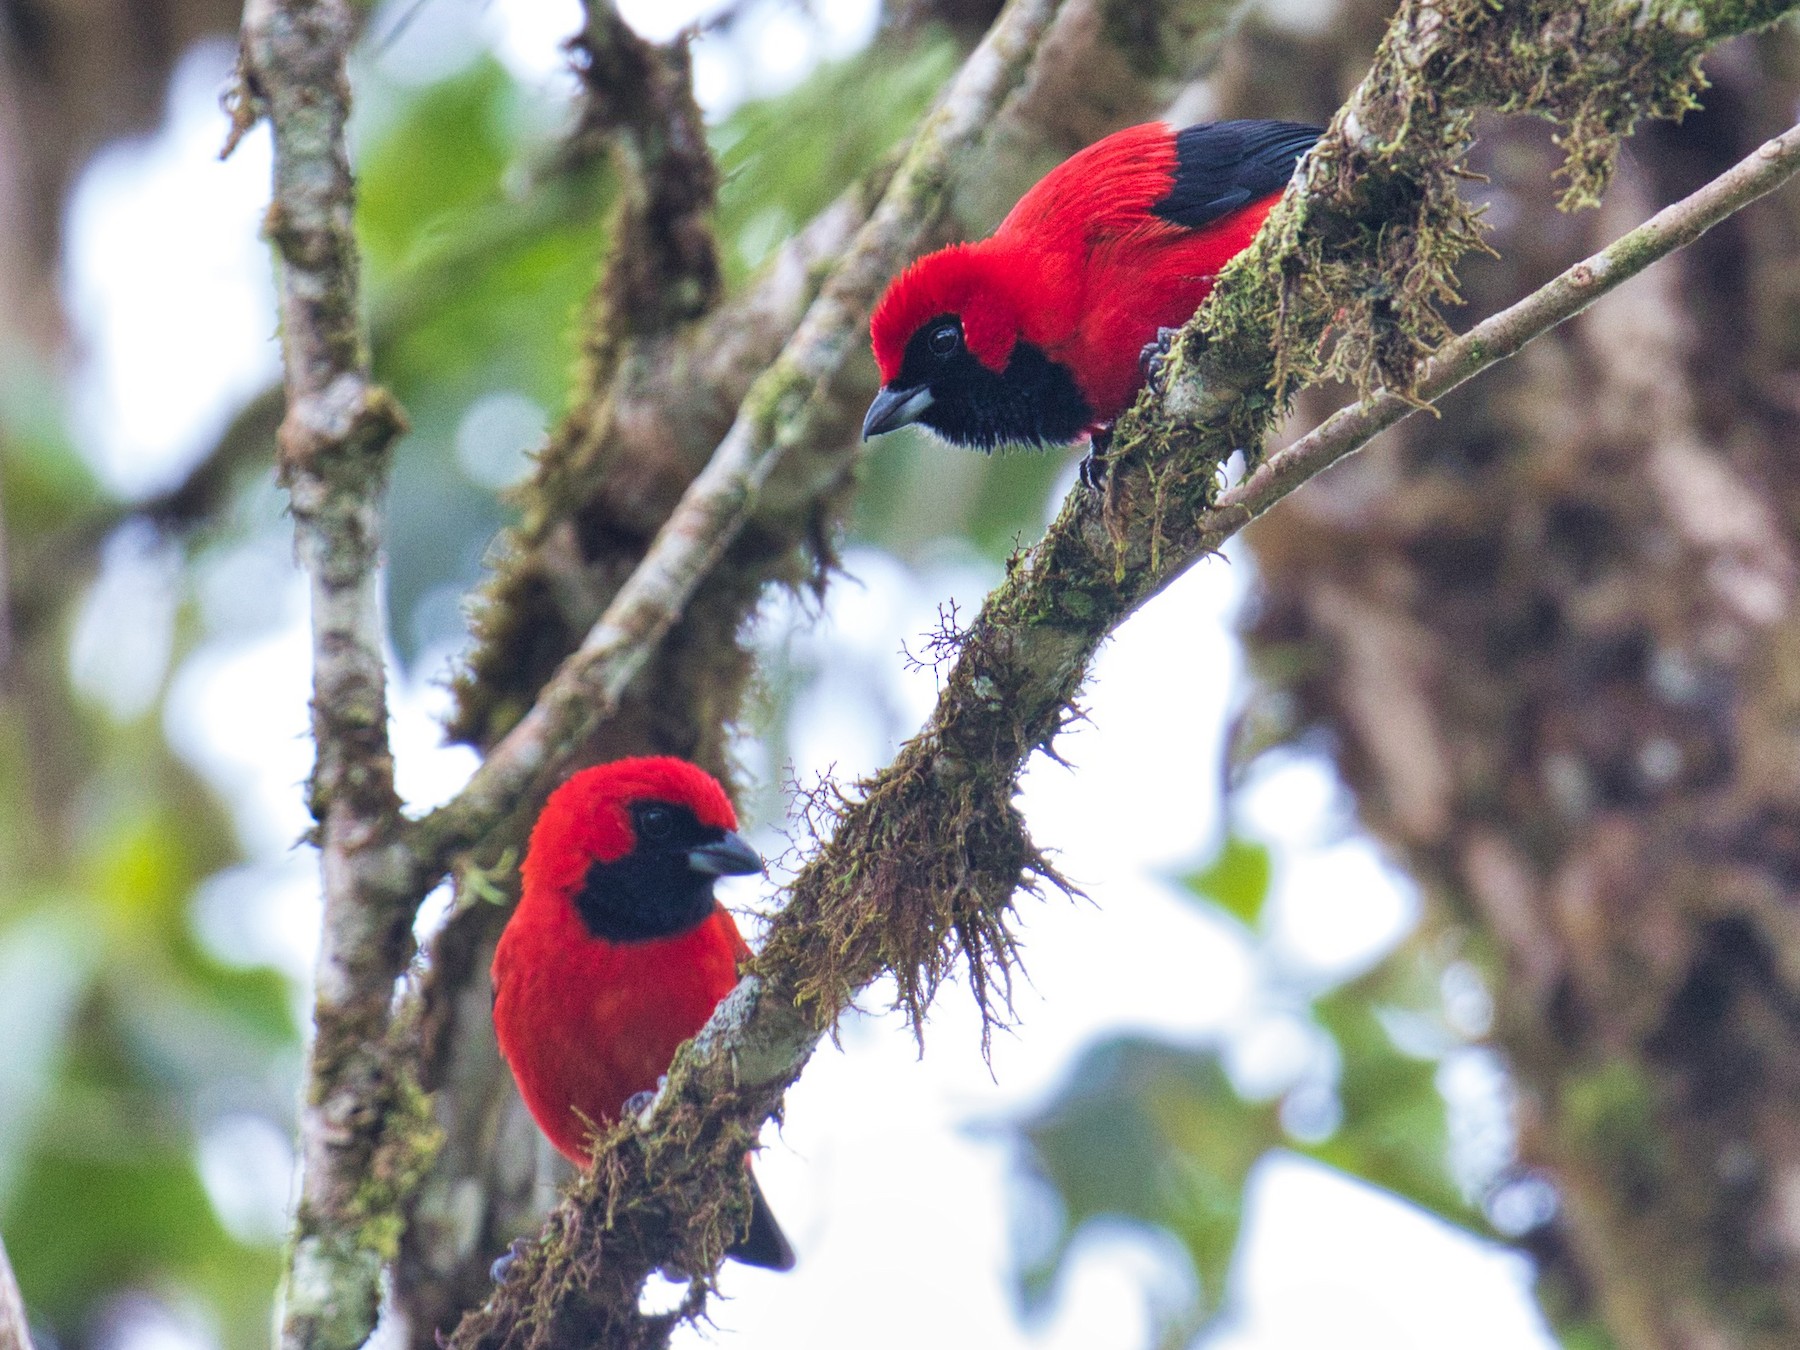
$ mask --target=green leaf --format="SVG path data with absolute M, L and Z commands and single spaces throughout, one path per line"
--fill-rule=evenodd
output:
M 1181 884 L 1193 893 L 1206 899 L 1252 928 L 1257 926 L 1270 892 L 1273 870 L 1271 854 L 1266 845 L 1229 834 L 1216 857 L 1201 870 L 1182 878 Z
M 186 1288 L 208 1295 L 215 1310 L 224 1314 L 225 1344 L 233 1350 L 248 1350 L 265 1343 L 278 1268 L 278 1248 L 245 1247 L 219 1225 L 190 1157 L 141 1140 L 133 1156 L 95 1157 L 71 1148 L 43 1150 L 30 1160 L 24 1183 L 4 1216 L 9 1253 L 27 1303 L 65 1342 L 74 1344 L 97 1291 L 129 1287 Z
M 1019 1273 L 1027 1302 L 1041 1300 L 1050 1290 L 1075 1231 L 1090 1218 L 1112 1215 L 1153 1225 L 1173 1234 L 1188 1252 L 1200 1281 L 1202 1316 L 1218 1311 L 1242 1221 L 1244 1184 L 1253 1164 L 1282 1138 L 1272 1106 L 1245 1102 L 1235 1094 L 1213 1050 L 1182 1048 L 1137 1037 L 1099 1043 L 1084 1054 L 1061 1095 L 1022 1129 L 1032 1170 L 1061 1197 L 1064 1213 L 1061 1229 L 1046 1243 L 1029 1234 L 1025 1246 L 1048 1253 Z
M 1343 1116 L 1336 1132 L 1322 1143 L 1296 1146 L 1311 1156 L 1386 1189 L 1465 1229 L 1492 1236 L 1479 1213 L 1463 1195 L 1450 1170 L 1447 1111 L 1436 1084 L 1437 1060 L 1406 1054 L 1396 1046 L 1382 1018 L 1397 1010 L 1427 1017 L 1436 1015 L 1436 987 L 1415 947 L 1406 947 L 1365 977 L 1314 1000 L 1314 1017 L 1337 1043 L 1341 1062 L 1337 1090 Z
M 15 550 L 35 536 L 48 535 L 83 512 L 103 503 L 106 495 L 76 450 L 61 419 L 60 393 L 54 372 L 22 348 L 0 350 L 0 501 L 9 542 Z
M 499 196 L 502 175 L 512 155 L 512 107 L 517 97 L 513 83 L 499 62 L 484 56 L 465 71 L 421 90 L 373 143 L 363 147 L 358 157 L 357 232 L 371 273 L 394 266 L 411 254 L 433 247 L 441 234 L 455 229 L 462 214 Z

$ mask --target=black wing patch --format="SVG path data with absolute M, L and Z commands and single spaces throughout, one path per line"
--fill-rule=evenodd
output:
M 1249 203 L 1285 187 L 1300 157 L 1314 144 L 1324 129 L 1316 126 L 1264 120 L 1235 120 L 1191 126 L 1177 134 L 1177 163 L 1174 183 L 1168 195 L 1153 205 L 1153 214 L 1188 228 L 1200 228 Z

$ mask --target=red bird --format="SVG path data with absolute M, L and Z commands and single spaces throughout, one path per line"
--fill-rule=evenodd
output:
M 863 422 L 864 439 L 918 421 L 955 443 L 987 450 L 1008 442 L 1042 445 L 1073 442 L 1114 420 L 1145 382 L 1145 349 L 1193 316 L 1226 263 L 1248 245 L 1321 128 L 1273 121 L 1228 121 L 1176 130 L 1160 122 L 1124 129 L 1095 143 L 1055 168 L 1022 198 L 989 239 L 944 249 L 920 259 L 893 281 L 872 315 L 872 345 L 883 383 Z
M 735 831 L 736 813 L 716 778 L 675 757 L 624 759 L 577 772 L 551 794 L 534 827 L 522 865 L 522 897 L 498 944 L 492 970 L 498 1045 L 535 1120 L 557 1149 L 578 1166 L 587 1166 L 589 1133 L 614 1123 L 632 1096 L 655 1090 L 680 1044 L 695 1035 L 738 979 L 738 964 L 750 954 L 730 915 L 713 896 L 717 876 L 760 873 L 762 860 Z M 728 1253 L 746 1263 L 783 1271 L 793 1265 L 793 1252 L 751 1175 L 753 1210 L 748 1231 Z

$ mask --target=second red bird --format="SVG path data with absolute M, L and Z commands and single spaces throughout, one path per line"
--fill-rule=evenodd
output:
M 535 1120 L 558 1150 L 578 1166 L 587 1166 L 589 1133 L 613 1124 L 634 1095 L 655 1090 L 678 1048 L 705 1024 L 717 1003 L 737 984 L 739 963 L 750 954 L 730 915 L 713 896 L 718 876 L 761 872 L 761 858 L 737 834 L 734 808 L 717 780 L 696 766 L 672 757 L 620 760 L 577 772 L 550 795 L 531 835 L 523 864 L 521 899 L 499 942 L 492 968 L 495 1026 L 500 1049 Z M 753 1210 L 748 1230 L 727 1253 L 749 1264 L 787 1270 L 794 1254 L 751 1176 Z
M 865 439 L 916 421 L 958 444 L 984 449 L 1007 443 L 1042 445 L 1074 442 L 1116 419 L 1145 381 L 1141 357 L 1163 329 L 1185 324 L 1207 296 L 1219 271 L 1250 242 L 1321 128 L 1275 121 L 1227 121 L 1176 130 L 1161 122 L 1132 127 L 1104 138 L 1057 167 L 1025 195 L 989 239 L 943 249 L 917 261 L 891 284 L 871 317 L 872 345 L 883 383 L 863 425 Z

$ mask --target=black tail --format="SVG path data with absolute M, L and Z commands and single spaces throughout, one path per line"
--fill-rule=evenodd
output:
M 787 1271 L 795 1265 L 794 1251 L 773 1214 L 753 1173 L 747 1169 L 752 1201 L 751 1216 L 747 1230 L 739 1240 L 726 1251 L 728 1256 L 746 1264 L 777 1271 Z

